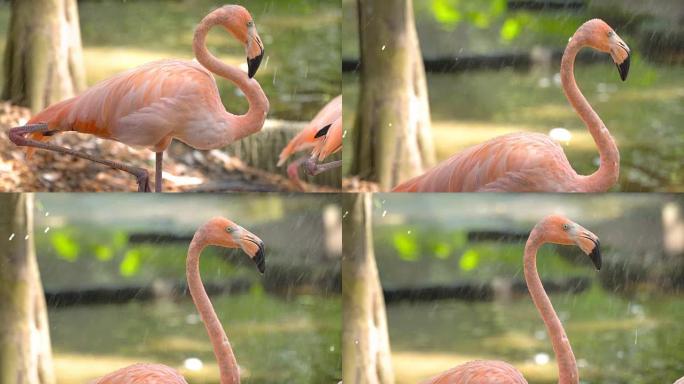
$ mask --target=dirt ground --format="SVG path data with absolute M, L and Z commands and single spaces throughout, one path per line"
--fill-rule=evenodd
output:
M 0 191 L 9 192 L 47 191 L 54 192 L 67 191 L 92 192 L 137 191 L 137 185 L 133 176 L 87 160 L 43 150 L 36 150 L 31 159 L 26 159 L 24 149 L 16 147 L 8 138 L 7 132 L 12 127 L 23 125 L 30 117 L 30 110 L 0 101 Z M 221 150 L 199 151 L 175 140 L 165 153 L 163 165 L 165 192 L 216 192 L 263 191 L 294 192 L 299 190 L 285 177 L 246 166 L 239 159 L 229 156 Z M 70 132 L 63 134 L 55 135 L 50 142 L 94 155 L 148 169 L 150 173 L 151 185 L 154 178 L 154 153 L 147 150 L 136 150 L 124 144 L 87 135 Z M 308 192 L 333 192 L 332 188 L 306 185 Z

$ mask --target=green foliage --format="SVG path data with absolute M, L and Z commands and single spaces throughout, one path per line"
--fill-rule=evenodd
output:
M 73 262 L 77 260 L 79 256 L 80 249 L 80 245 L 74 238 L 71 234 L 66 231 L 56 231 L 52 233 L 51 238 L 52 247 L 54 248 L 60 258 L 68 261 Z
M 119 266 L 119 270 L 122 276 L 126 277 L 130 277 L 138 273 L 140 269 L 142 254 L 140 251 L 141 250 L 133 249 L 126 252 Z
M 441 23 L 444 28 L 449 29 L 455 28 L 460 22 L 464 20 L 479 28 L 487 28 L 506 11 L 506 0 L 493 0 L 481 1 L 459 0 L 432 0 L 431 5 L 431 10 L 435 19 Z
M 393 235 L 393 243 L 396 250 L 400 258 L 406 261 L 413 261 L 417 260 L 420 256 L 418 252 L 419 248 L 416 239 L 408 233 L 398 232 Z
M 461 257 L 459 262 L 459 266 L 462 271 L 467 272 L 471 271 L 477 268 L 479 264 L 480 260 L 480 254 L 476 250 L 471 248 L 465 251 Z

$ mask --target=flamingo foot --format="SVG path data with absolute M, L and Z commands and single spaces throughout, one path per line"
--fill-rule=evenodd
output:
M 317 164 L 315 158 L 312 157 L 307 159 L 304 163 L 304 168 L 307 173 L 312 176 L 315 176 L 322 173 L 327 171 L 342 166 L 342 160 L 333 161 L 328 163 L 321 164 Z

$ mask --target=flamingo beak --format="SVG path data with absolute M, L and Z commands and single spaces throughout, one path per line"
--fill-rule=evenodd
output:
M 248 71 L 248 76 L 250 79 L 254 77 L 257 71 L 258 70 L 262 60 L 264 52 L 264 48 L 260 48 L 260 53 L 256 56 L 252 58 L 247 57 Z
M 595 245 L 589 256 L 597 270 L 601 270 L 602 262 L 600 250 L 600 242 L 597 238 L 594 242 Z
M 265 249 L 263 241 L 254 235 L 246 231 L 241 238 L 241 246 L 243 250 L 248 254 L 255 264 L 259 272 L 262 274 L 265 272 Z
M 628 51 L 626 58 L 625 58 L 622 63 L 618 64 L 616 63 L 620 77 L 622 81 L 625 81 L 628 75 L 629 70 L 630 66 L 630 55 Z
M 575 240 L 578 247 L 581 248 L 584 253 L 588 255 L 597 270 L 600 270 L 602 265 L 602 261 L 600 249 L 600 242 L 598 237 L 592 233 L 580 227 L 579 228 Z

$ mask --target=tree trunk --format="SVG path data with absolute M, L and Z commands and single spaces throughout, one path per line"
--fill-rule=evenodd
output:
M 29 194 L 0 194 L 0 260 L 0 384 L 54 384 L 55 380 L 53 371 L 47 314 L 43 290 L 34 249 L 32 225 L 33 196 Z
M 343 312 L 343 382 L 350 384 L 394 384 L 394 377 L 392 367 L 384 300 L 374 255 L 371 220 L 371 194 L 344 194 L 343 205 L 348 214 L 343 223 L 344 236 L 342 269 L 344 314 Z
M 354 152 L 351 173 L 365 179 L 378 182 L 383 189 L 391 188 L 401 181 L 420 174 L 435 161 L 435 157 L 430 128 L 430 116 L 424 67 L 414 20 L 412 0 L 358 0 L 361 71 L 361 90 L 353 143 Z
M 4 80 L 2 98 L 10 101 L 14 104 L 28 107 L 35 113 L 56 102 L 73 96 L 85 87 L 85 79 L 77 5 L 76 0 L 11 0 L 11 18 L 4 59 Z

